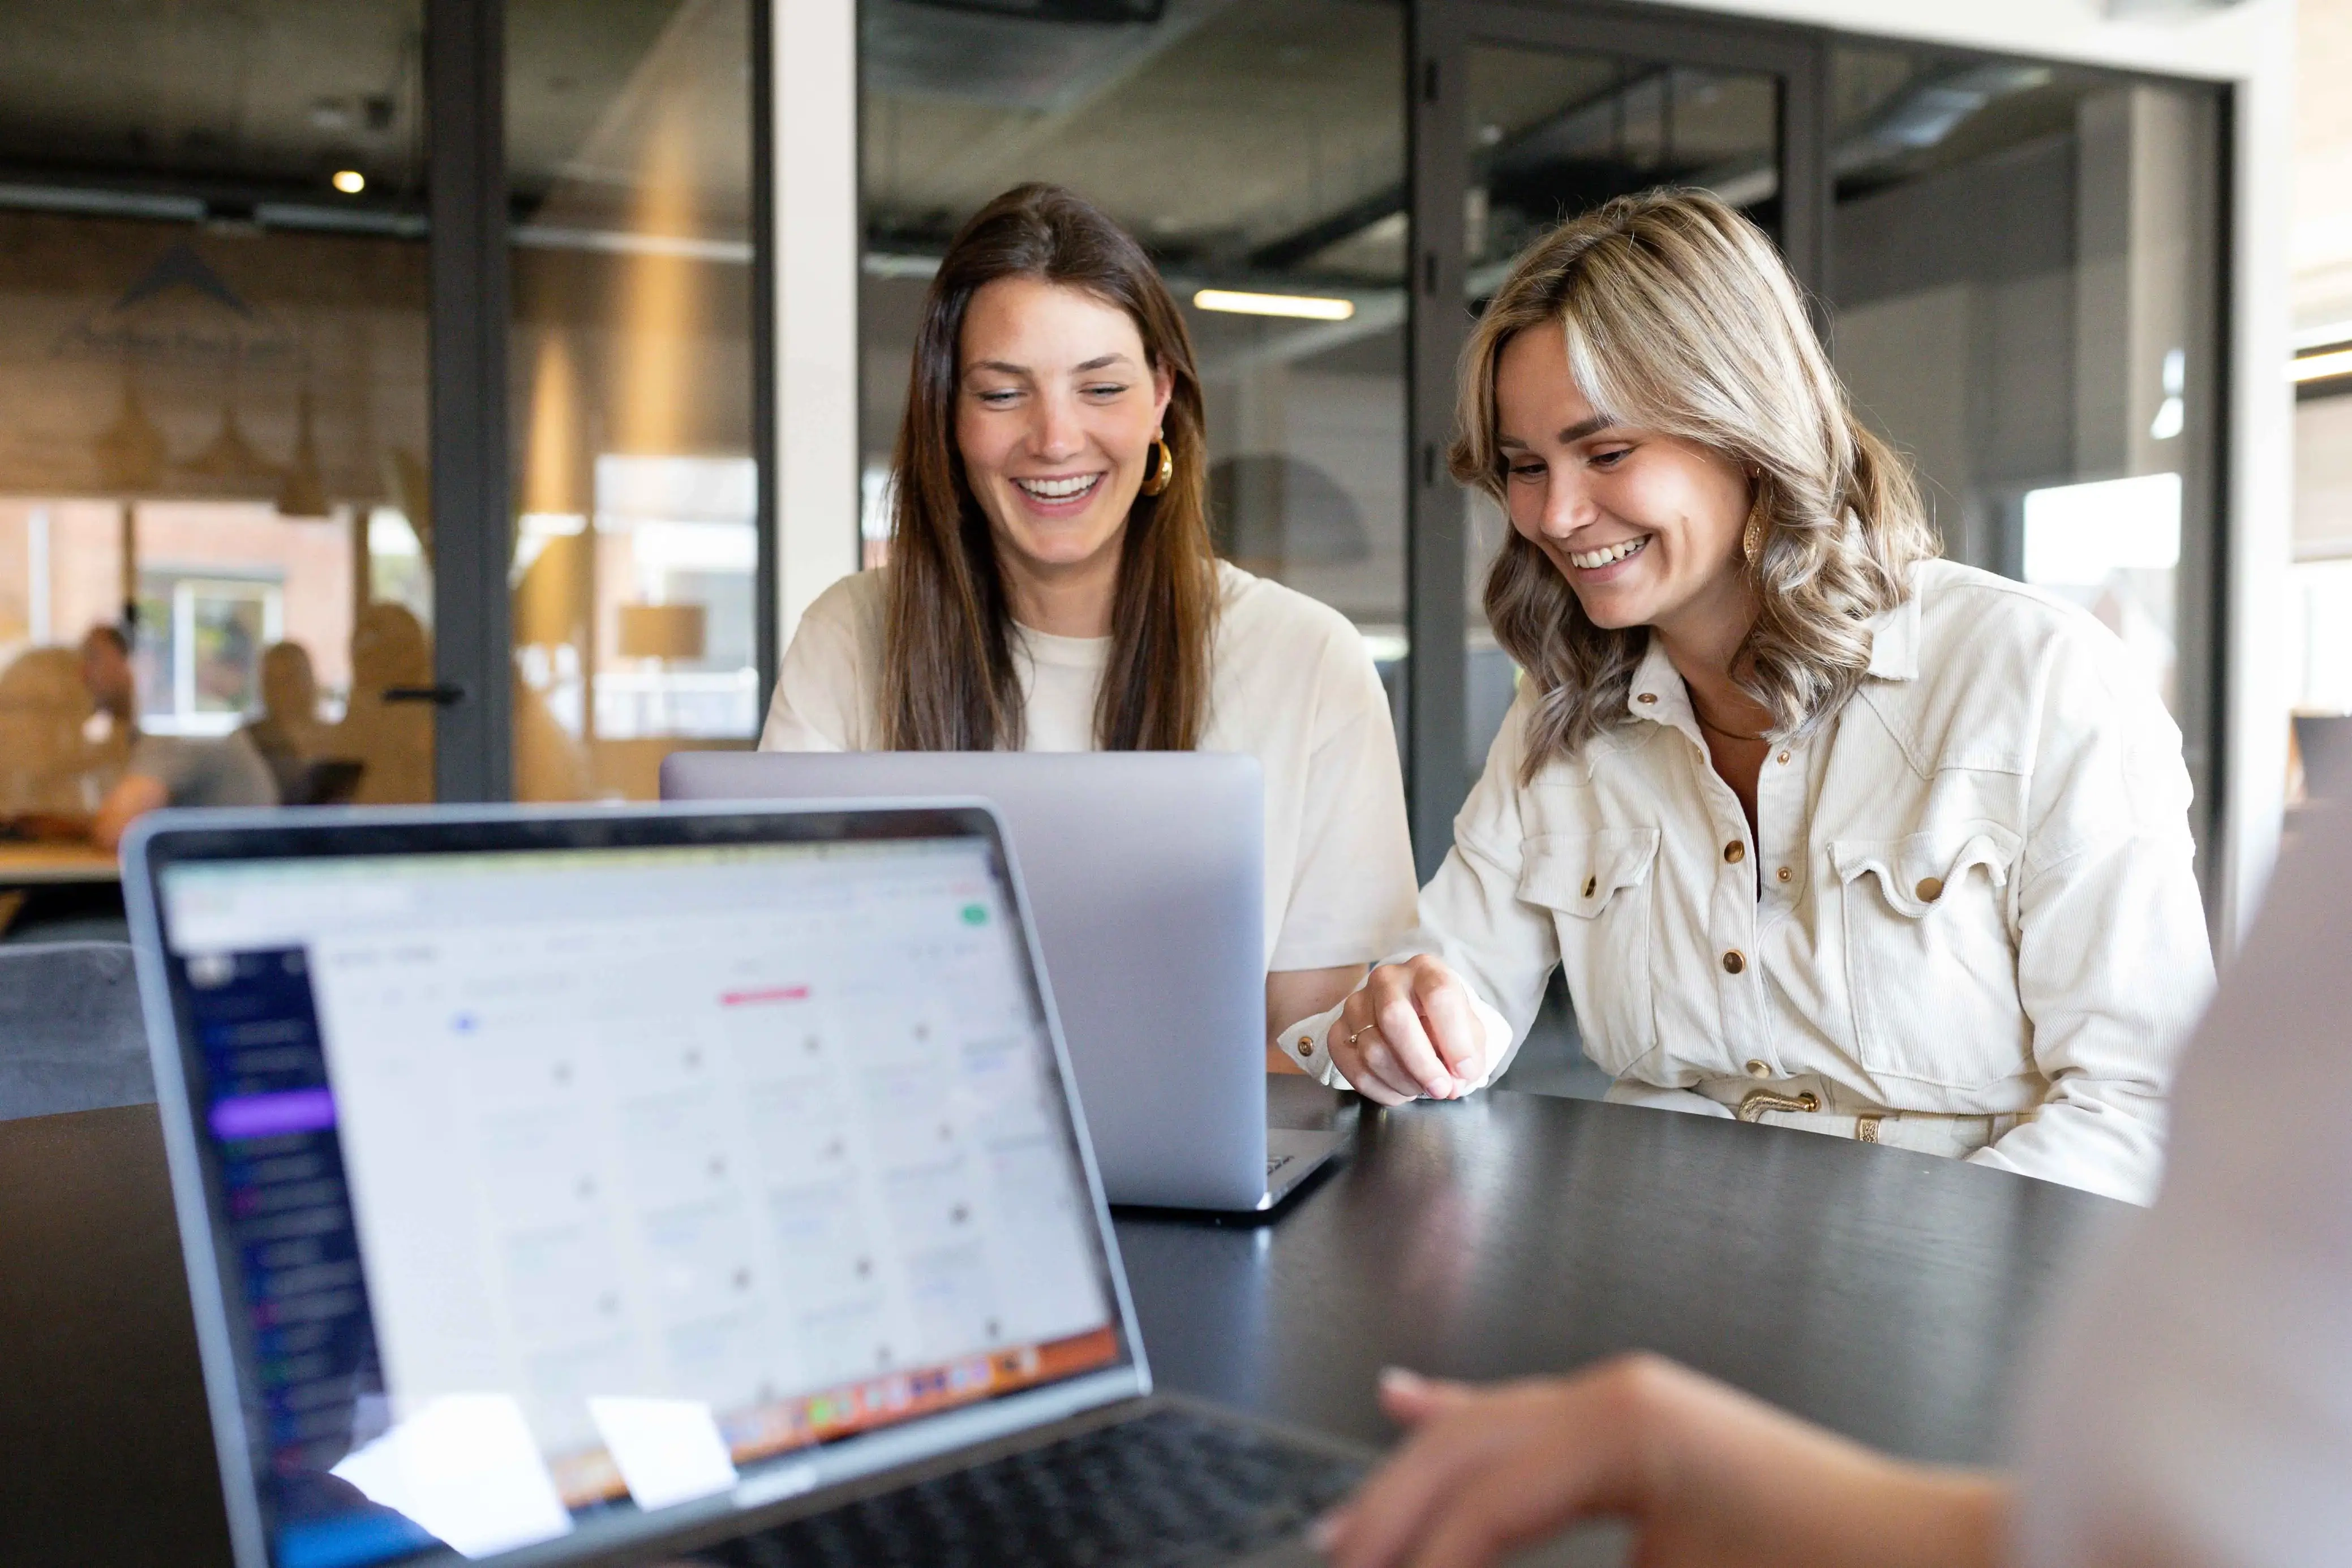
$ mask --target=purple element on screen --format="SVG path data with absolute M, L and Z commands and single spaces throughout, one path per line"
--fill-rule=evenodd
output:
M 208 1123 L 215 1135 L 225 1140 L 252 1139 L 321 1130 L 334 1125 L 335 1113 L 331 1092 L 322 1087 L 223 1099 L 211 1107 Z

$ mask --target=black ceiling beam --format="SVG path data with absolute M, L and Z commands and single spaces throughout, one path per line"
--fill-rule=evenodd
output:
M 1286 235 L 1258 246 L 1246 254 L 1244 264 L 1251 270 L 1272 272 L 1285 271 L 1380 221 L 1407 210 L 1407 190 L 1402 183 L 1367 195 Z M 1662 67 L 1622 77 L 1606 89 L 1565 106 L 1505 144 L 1485 152 L 1481 163 L 1488 169 L 1508 162 L 1511 153 L 1564 120 L 1591 109 L 1642 84 L 1670 74 L 1672 67 Z
M 1252 270 L 1276 272 L 1286 270 L 1380 221 L 1407 210 L 1408 192 L 1402 183 L 1369 194 L 1283 237 L 1262 244 L 1247 253 L 1244 264 Z

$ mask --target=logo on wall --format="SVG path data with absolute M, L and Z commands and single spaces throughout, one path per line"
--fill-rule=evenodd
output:
M 301 362 L 300 346 L 294 335 L 267 311 L 244 299 L 185 241 L 174 244 L 118 298 L 66 329 L 52 351 L 60 358 L 116 360 L 127 364 L 211 366 L 226 369 L 294 369 Z
M 184 240 L 173 245 L 115 299 L 88 315 L 63 332 L 51 351 L 57 359 L 109 361 L 122 366 L 121 401 L 114 419 L 92 437 L 90 452 L 100 486 L 117 494 L 152 491 L 168 468 L 211 489 L 231 494 L 277 494 L 279 509 L 289 516 L 318 516 L 327 511 L 315 448 L 308 389 L 301 397 L 296 455 L 290 467 L 273 465 L 254 449 L 238 420 L 236 390 L 247 372 L 298 373 L 305 364 L 299 340 L 268 311 L 243 298 Z M 142 368 L 218 372 L 222 392 L 220 428 L 205 448 L 175 463 L 140 396 L 137 372 Z

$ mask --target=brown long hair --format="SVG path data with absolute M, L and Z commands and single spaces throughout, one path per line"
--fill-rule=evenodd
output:
M 1520 330 L 1564 331 L 1571 373 L 1597 413 L 1691 441 L 1735 461 L 1754 475 L 1762 542 L 1747 571 L 1760 610 L 1731 664 L 1736 684 L 1770 713 L 1775 739 L 1810 733 L 1840 709 L 1862 682 L 1871 655 L 1870 619 L 1909 598 L 1911 566 L 1940 549 L 1906 462 L 1858 421 L 1808 319 L 1796 284 L 1766 235 L 1719 199 L 1702 191 L 1665 190 L 1616 198 L 1541 237 L 1519 256 L 1470 337 L 1461 371 L 1452 472 L 1507 509 L 1494 381 L 1504 349 Z M 1646 628 L 1601 629 L 1590 621 L 1559 571 L 1513 528 L 1487 578 L 1484 602 L 1498 642 L 1534 680 L 1539 699 L 1528 720 L 1523 779 L 1628 719 L 1625 695 L 1648 643 Z
M 991 749 L 1021 746 L 1025 725 L 1010 632 L 1010 601 L 987 519 L 969 483 L 955 435 L 961 329 L 971 298 L 990 281 L 1019 276 L 1080 288 L 1125 311 L 1136 323 L 1151 371 L 1170 372 L 1173 389 L 1162 421 L 1173 476 L 1159 497 L 1137 496 L 1126 526 L 1113 603 L 1111 645 L 1095 714 L 1096 743 L 1105 750 L 1192 750 L 1206 727 L 1210 654 L 1218 601 L 1216 567 L 1205 514 L 1204 411 L 1186 325 L 1156 270 L 1137 242 L 1092 204 L 1059 186 L 1031 183 L 1003 193 L 966 224 L 950 245 L 929 289 L 894 459 L 894 498 L 881 702 L 887 747 L 904 750 Z

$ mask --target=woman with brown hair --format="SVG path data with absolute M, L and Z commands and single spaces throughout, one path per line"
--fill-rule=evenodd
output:
M 1253 753 L 1265 769 L 1268 1019 L 1295 1018 L 1334 1003 L 1411 922 L 1414 885 L 1395 745 L 1383 691 L 1359 633 L 1328 607 L 1214 559 L 1207 525 L 1203 397 L 1183 319 L 1140 246 L 1097 209 L 1066 190 L 1034 183 L 1003 193 L 971 220 L 950 246 L 929 290 L 894 460 L 889 564 L 839 582 L 810 607 L 787 652 L 761 744 L 764 749 L 1050 750 L 1218 750 Z
M 2117 640 L 2089 615 L 2013 582 L 1943 560 L 1904 461 L 1856 422 L 1784 266 L 1762 233 L 1711 195 L 1668 192 L 1619 199 L 1542 238 L 1519 258 L 1475 330 L 1463 370 L 1454 475 L 1496 499 L 1513 528 L 1486 587 L 1489 619 L 1526 677 L 1420 908 L 1421 929 L 1339 1009 L 1283 1033 L 1312 1067 L 1382 1102 L 1470 1092 L 1507 1062 L 1554 967 L 1564 967 L 1587 1054 L 1616 1079 L 1610 1098 L 1964 1157 L 2144 1202 L 2157 1185 L 2171 1059 L 2212 983 L 2179 731 Z

